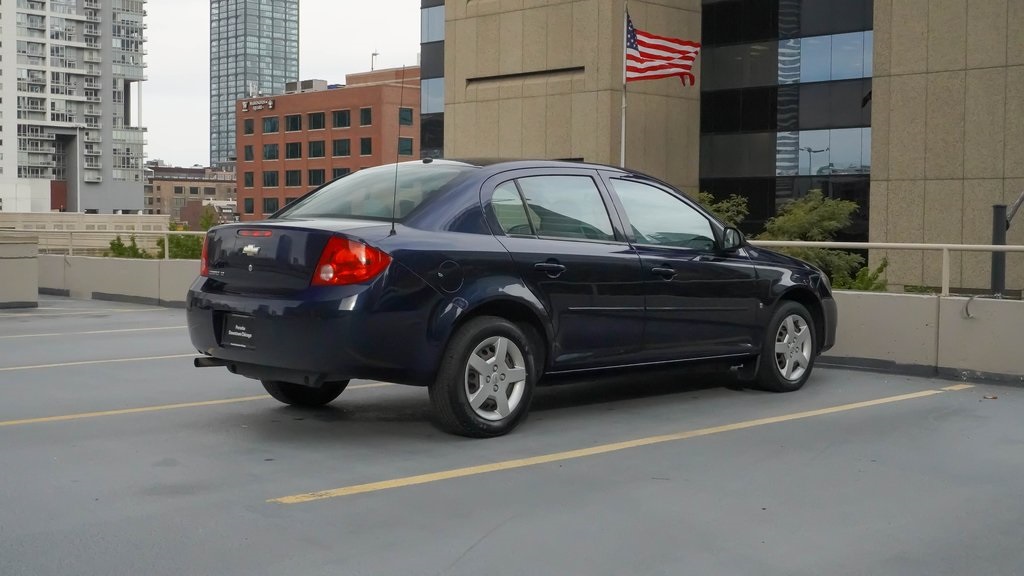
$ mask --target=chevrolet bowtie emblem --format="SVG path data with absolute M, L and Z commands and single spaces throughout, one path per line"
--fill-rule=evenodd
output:
M 253 244 L 249 244 L 242 249 L 242 253 L 247 256 L 254 257 L 258 255 L 260 251 L 261 247 Z

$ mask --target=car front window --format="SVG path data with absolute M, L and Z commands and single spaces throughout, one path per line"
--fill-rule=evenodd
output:
M 630 180 L 612 179 L 612 185 L 624 208 L 631 225 L 637 243 L 641 244 L 666 246 L 702 250 L 711 250 L 715 248 L 714 234 L 710 223 L 707 218 L 678 198 L 659 188 Z

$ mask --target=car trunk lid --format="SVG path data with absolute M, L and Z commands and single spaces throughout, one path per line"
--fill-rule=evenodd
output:
M 216 282 L 215 287 L 230 293 L 286 294 L 308 288 L 324 247 L 332 236 L 339 236 L 369 244 L 386 236 L 390 225 L 374 221 L 348 220 L 312 220 L 308 221 L 266 221 L 250 224 L 236 224 L 218 227 L 209 232 L 207 250 L 209 278 Z

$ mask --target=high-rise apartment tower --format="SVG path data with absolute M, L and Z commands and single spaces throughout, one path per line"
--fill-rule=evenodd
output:
M 143 163 L 144 129 L 139 126 L 141 103 L 139 83 L 145 79 L 144 48 L 145 39 L 144 8 L 146 0 L 21 0 L 0 3 L 0 204 L 0 210 L 12 212 L 37 212 L 55 210 L 99 212 L 134 211 L 143 209 Z
M 299 0 L 210 0 L 210 166 L 218 166 L 235 161 L 235 102 L 243 98 L 284 93 L 286 82 L 298 80 L 299 44 Z

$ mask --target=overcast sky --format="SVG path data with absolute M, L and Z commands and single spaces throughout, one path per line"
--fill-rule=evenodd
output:
M 143 126 L 148 128 L 146 153 L 149 159 L 161 159 L 172 165 L 187 166 L 209 163 L 209 0 L 151 0 L 146 4 L 148 31 L 147 81 L 143 83 Z M 420 0 L 300 0 L 300 79 L 323 79 L 333 83 L 344 83 L 345 74 L 370 70 L 372 52 L 378 51 L 377 68 L 417 64 L 420 36 Z

